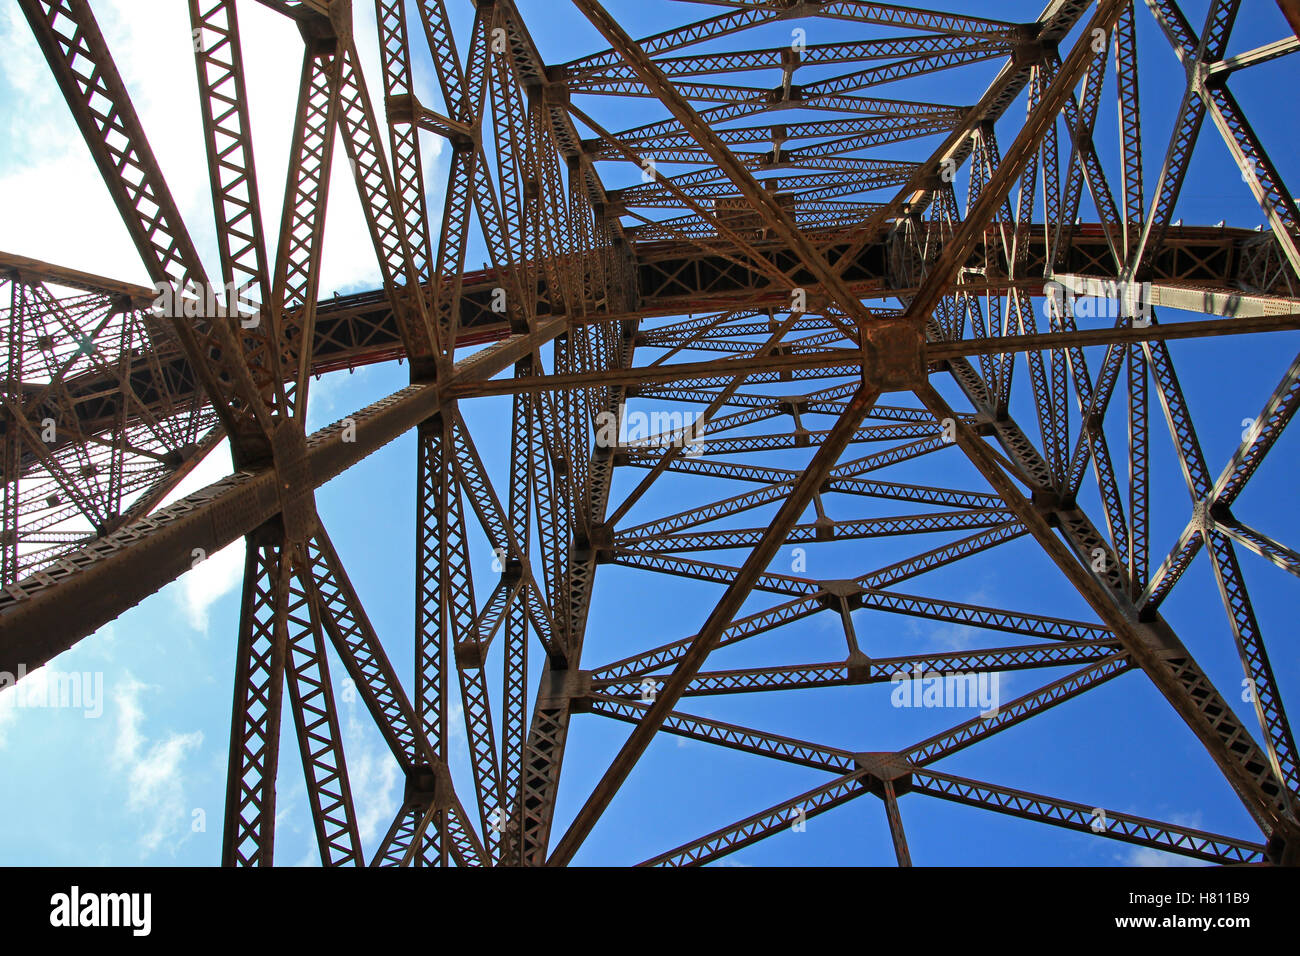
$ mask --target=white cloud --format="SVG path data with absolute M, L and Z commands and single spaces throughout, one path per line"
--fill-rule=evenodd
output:
M 355 694 L 350 694 L 347 699 L 344 748 L 348 769 L 348 774 L 362 847 L 375 847 L 390 825 L 399 802 L 394 792 L 399 780 L 399 766 L 377 732 L 365 733 L 366 727 L 359 718 L 360 705 Z
M 0 248 L 140 283 L 147 277 L 81 136 L 23 17 L 11 6 L 2 24 L 7 55 L 0 68 L 21 99 L 24 108 L 13 110 L 8 130 L 9 152 L 0 171 L 0 190 L 11 204 L 0 228 Z M 96 5 L 95 12 L 159 160 L 167 174 L 169 186 L 196 240 L 210 239 L 211 229 L 199 230 L 206 171 L 202 162 L 195 163 L 195 149 L 202 151 L 195 78 L 185 6 L 158 0 L 116 0 Z
M 7 110 L 7 129 L 0 129 L 0 194 L 6 197 L 6 215 L 0 219 L 0 248 L 123 280 L 149 284 L 147 274 L 25 20 L 14 4 L 0 12 L 0 42 L 7 54 L 0 62 L 0 77 L 22 108 Z M 94 12 L 187 228 L 212 279 L 220 277 L 187 5 L 171 0 L 101 0 Z M 274 261 L 302 59 L 300 35 L 291 20 L 256 3 L 240 3 L 239 11 L 254 152 L 269 260 Z M 378 287 L 379 269 L 341 140 L 336 145 L 320 283 L 321 295 L 358 285 Z M 369 93 L 382 123 L 382 85 L 373 7 L 355 3 L 356 42 Z M 426 140 L 425 164 L 430 180 L 442 145 L 439 139 Z
M 1148 847 L 1134 847 L 1116 857 L 1122 865 L 1134 867 L 1193 867 L 1206 865 L 1201 861 Z M 1203 815 L 1200 811 L 1167 814 L 1166 820 L 1169 824 L 1187 829 L 1202 830 L 1204 826 Z
M 1122 865 L 1133 867 L 1153 868 L 1166 867 L 1192 867 L 1206 865 L 1196 860 L 1146 847 L 1134 847 L 1128 853 L 1120 858 Z
M 175 846 L 179 834 L 189 835 L 190 810 L 186 804 L 181 768 L 188 753 L 199 748 L 204 738 L 200 730 L 185 734 L 169 733 L 151 742 L 142 732 L 145 716 L 139 700 L 147 686 L 126 673 L 118 684 L 114 697 L 117 713 L 117 733 L 111 755 L 112 766 L 124 777 L 128 790 L 127 808 L 148 821 L 138 843 L 142 856 L 148 855 L 170 840 Z
M 244 568 L 245 546 L 243 539 L 239 539 L 216 554 L 200 561 L 194 568 L 180 577 L 177 600 L 185 613 L 189 624 L 195 630 L 206 635 L 208 628 L 210 610 L 219 599 L 236 588 L 241 582 Z
M 192 569 L 181 576 L 172 590 L 173 598 L 184 612 L 191 627 L 202 634 L 207 634 L 210 608 L 222 597 L 238 586 L 242 578 L 245 548 L 242 537 L 214 555 L 195 556 L 197 562 Z M 231 474 L 232 468 L 228 443 L 223 440 L 163 501 L 164 505 L 180 499 Z

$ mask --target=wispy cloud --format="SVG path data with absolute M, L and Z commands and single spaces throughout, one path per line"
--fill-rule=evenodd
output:
M 1133 867 L 1153 868 L 1164 867 L 1196 867 L 1204 864 L 1196 860 L 1145 847 L 1134 847 L 1119 858 L 1122 865 Z
M 192 570 L 185 573 L 179 580 L 179 591 L 176 598 L 186 616 L 187 621 L 194 630 L 206 635 L 208 631 L 210 612 L 216 602 L 239 585 L 243 571 L 245 551 L 245 542 L 241 538 L 216 554 L 198 562 Z
M 125 280 L 148 284 L 147 274 L 26 22 L 16 6 L 8 3 L 0 13 L 0 43 L 7 53 L 0 61 L 0 96 L 7 92 L 23 108 L 8 110 L 0 136 L 0 195 L 6 196 L 6 215 L 0 219 L 0 248 Z M 186 227 L 213 279 L 220 276 L 187 5 L 169 0 L 104 0 L 95 4 L 95 14 Z M 265 237 L 274 244 L 283 197 L 301 67 L 301 39 L 291 20 L 256 4 L 239 5 L 248 102 Z M 379 286 L 379 267 L 342 143 L 336 147 L 321 269 L 321 293 Z M 382 112 L 382 86 L 373 8 L 355 3 L 356 43 L 372 101 Z M 424 138 L 427 182 L 432 182 L 442 143 L 435 137 Z
M 245 547 L 243 539 L 238 539 L 215 555 L 193 554 L 193 568 L 179 578 L 172 595 L 191 627 L 206 636 L 212 606 L 222 597 L 237 587 L 241 580 Z M 180 499 L 229 475 L 232 469 L 228 443 L 223 440 L 164 500 L 164 505 Z
M 116 735 L 111 753 L 112 766 L 124 780 L 128 791 L 127 808 L 141 817 L 146 825 L 137 845 L 142 856 L 148 856 L 170 840 L 172 850 L 187 835 L 190 811 L 186 804 L 182 768 L 187 755 L 202 746 L 203 732 L 178 733 L 168 732 L 152 740 L 144 734 L 145 715 L 141 702 L 142 695 L 150 687 L 134 679 L 128 672 L 118 683 L 114 695 L 117 718 Z
M 340 695 L 345 701 L 346 720 L 344 725 L 345 749 L 349 778 L 362 846 L 373 849 L 391 823 L 398 804 L 395 789 L 398 783 L 398 765 L 376 732 L 366 733 L 369 713 L 362 715 L 356 693 L 346 691 Z
M 1117 855 L 1117 859 L 1122 865 L 1134 867 L 1194 867 L 1206 865 L 1203 862 L 1179 855 L 1145 847 L 1133 847 Z M 1188 813 L 1168 813 L 1165 818 L 1169 824 L 1199 831 L 1204 828 L 1203 816 L 1201 812 L 1195 811 Z M 1137 810 L 1127 811 L 1137 815 Z

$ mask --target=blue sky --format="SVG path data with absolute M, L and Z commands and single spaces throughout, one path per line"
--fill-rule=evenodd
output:
M 54 669 L 103 673 L 103 714 L 0 705 L 0 863 L 213 865 L 219 858 L 242 555 L 241 543 L 203 564 L 57 659 Z M 1133 672 L 943 761 L 935 769 L 1231 835 L 1258 839 L 1249 817 L 1186 727 L 1141 675 Z M 127 280 L 147 280 L 22 17 L 11 4 L 0 15 L 0 141 L 0 248 Z M 636 862 L 827 781 L 821 773 L 664 735 L 652 745 L 575 860 L 587 864 Z M 414 437 L 407 434 L 317 492 L 317 506 L 370 616 L 409 689 L 413 619 Z M 184 4 L 164 0 L 118 0 L 94 5 L 187 222 L 209 263 L 215 256 Z M 904 747 L 973 716 L 974 711 L 893 709 L 889 685 L 687 699 L 686 712 L 862 752 Z M 1181 861 L 1150 851 L 913 795 L 900 803 L 913 858 L 919 864 L 1156 865 Z M 1217 475 L 1300 346 L 1300 333 L 1176 342 L 1171 348 L 1211 471 Z M 583 665 L 590 669 L 695 632 L 721 593 L 720 586 L 605 565 L 598 574 Z M 1029 539 L 898 585 L 899 591 L 1088 621 L 1091 613 Z M 263 206 L 272 219 L 278 212 L 297 76 L 296 31 L 255 4 L 241 4 Z M 728 858 L 734 864 L 893 864 L 883 805 L 868 795 Z M 1201 555 L 1162 610 L 1223 693 L 1236 704 L 1242 674 L 1208 563 Z M 403 782 L 366 712 L 340 688 L 345 748 L 367 856 L 373 853 L 396 808 Z M 1216 131 L 1207 123 L 1176 215 L 1189 222 L 1253 227 L 1264 221 Z M 1300 183 L 1300 137 L 1278 97 L 1300 77 L 1293 57 L 1236 74 L 1231 85 L 1287 181 Z M 1299 700 L 1300 668 L 1290 628 L 1298 581 L 1246 551 L 1238 552 L 1285 701 Z M 1150 15 L 1138 10 L 1148 199 L 1181 95 L 1181 69 Z M 336 166 L 321 285 L 325 293 L 377 287 L 379 279 L 354 191 Z M 862 648 L 873 657 L 1020 643 L 1012 636 L 861 610 L 853 617 Z M 832 661 L 845 653 L 839 621 L 825 613 L 717 653 L 705 669 Z M 1286 434 L 1234 509 L 1239 519 L 1288 544 L 1300 539 L 1293 478 L 1300 438 Z M 581 714 L 574 719 L 555 831 L 561 833 L 627 734 L 627 725 Z M 318 862 L 291 722 L 286 714 L 279 776 L 276 858 L 281 865 Z M 406 368 L 390 364 L 328 374 L 312 386 L 308 426 L 315 429 L 405 385 Z M 1152 560 L 1160 562 L 1191 508 L 1167 432 L 1157 414 L 1152 421 Z M 850 578 L 961 535 L 934 535 L 828 544 L 809 548 L 807 577 Z M 519 2 L 547 62 L 564 61 L 605 46 L 568 4 Z M 996 61 L 869 91 L 874 96 L 968 105 L 976 100 L 998 68 Z M 749 488 L 708 479 L 678 476 L 653 489 L 624 519 L 628 527 Z M 460 406 L 489 469 L 504 489 L 509 400 L 468 400 Z M 881 474 L 884 479 L 986 491 L 976 471 L 952 448 Z M 714 12 L 706 5 L 609 1 L 609 7 L 635 37 Z M 1242 52 L 1287 34 L 1273 0 L 1247 0 L 1228 53 Z M 612 130 L 661 117 L 640 101 L 578 102 Z M 827 511 L 837 519 L 912 513 L 923 508 L 828 495 Z M 1118 172 L 1112 75 L 1095 137 L 1114 186 Z M 379 89 L 371 5 L 357 2 L 358 42 L 373 92 Z M 802 23 L 809 44 L 878 35 L 876 29 L 816 20 Z M 1004 702 L 1061 677 L 1066 671 L 1036 670 L 1001 676 Z M 473 794 L 458 709 L 453 711 L 452 765 L 463 800 Z M 440 210 L 447 159 L 426 140 L 430 210 Z M 789 43 L 788 23 L 735 37 L 733 50 Z M 229 472 L 224 446 L 184 483 L 182 495 Z M 472 548 L 479 600 L 490 591 L 492 554 L 477 533 Z M 1037 435 L 1026 401 L 1027 369 L 1020 363 L 1013 406 L 1028 434 Z M 993 15 L 1025 21 L 1038 15 L 1041 0 L 1007 0 Z M 640 181 L 636 169 L 609 164 L 600 171 L 611 187 Z M 1005 151 L 1025 114 L 1022 97 L 998 130 Z M 752 456 L 756 463 L 798 468 L 807 451 Z M 645 472 L 621 468 L 610 500 L 620 501 Z M 937 139 L 870 154 L 921 159 Z M 733 527 L 762 527 L 776 510 L 771 506 L 733 518 Z M 1116 415 L 1108 434 L 1120 470 L 1125 446 Z M 467 37 L 469 3 L 451 2 L 461 38 Z M 1084 506 L 1099 521 L 1094 478 L 1085 479 Z M 989 4 L 948 0 L 947 8 L 987 15 Z M 1199 29 L 1207 2 L 1187 0 L 1182 6 Z M 743 614 L 782 602 L 776 594 L 747 600 Z M 423 70 L 416 84 L 436 109 L 431 77 Z M 786 423 L 766 421 L 737 434 L 777 432 Z M 793 555 L 787 546 L 770 569 L 788 573 Z M 649 411 L 682 408 L 641 399 L 628 406 Z M 743 551 L 699 557 L 739 565 Z M 500 666 L 498 645 L 488 663 L 495 693 Z M 889 395 L 886 404 L 915 406 L 911 396 Z M 1239 705 L 1239 716 L 1259 735 L 1253 713 Z M 469 267 L 486 257 L 476 236 Z M 940 388 L 960 412 L 955 388 Z M 1087 353 L 1094 375 L 1102 351 Z

